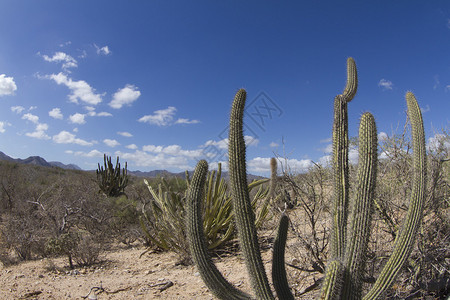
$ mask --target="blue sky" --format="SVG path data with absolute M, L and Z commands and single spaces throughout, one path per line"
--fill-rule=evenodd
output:
M 400 131 L 406 119 L 404 94 L 409 90 L 414 92 L 422 108 L 427 137 L 432 139 L 441 128 L 448 127 L 450 113 L 450 2 L 444 1 L 227 1 L 33 1 L 2 0 L 0 7 L 0 151 L 17 158 L 39 155 L 50 161 L 76 164 L 84 169 L 95 169 L 104 152 L 128 162 L 129 169 L 144 171 L 162 169 L 178 172 L 193 168 L 198 158 L 207 158 L 212 165 L 226 158 L 226 133 L 232 98 L 239 88 L 246 88 L 249 104 L 245 119 L 248 144 L 247 156 L 249 172 L 267 175 L 269 158 L 276 153 L 287 156 L 293 171 L 304 171 L 313 161 L 322 162 L 330 153 L 333 98 L 343 90 L 346 78 L 346 57 L 354 57 L 358 68 L 359 86 L 357 95 L 349 106 L 350 136 L 356 136 L 359 116 L 367 110 L 375 115 L 379 132 L 389 134 L 400 124 Z

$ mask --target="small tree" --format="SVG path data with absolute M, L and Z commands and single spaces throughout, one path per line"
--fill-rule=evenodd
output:
M 125 163 L 125 166 L 122 170 L 119 161 L 119 157 L 117 157 L 116 166 L 114 167 L 111 161 L 111 157 L 104 154 L 104 166 L 100 166 L 98 163 L 97 176 L 97 182 L 99 186 L 101 192 L 110 197 L 116 197 L 125 194 L 124 191 L 128 183 L 127 167 L 127 163 Z

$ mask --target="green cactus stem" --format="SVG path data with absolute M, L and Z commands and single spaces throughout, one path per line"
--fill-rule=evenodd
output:
M 230 183 L 232 188 L 233 206 L 235 213 L 235 219 L 241 248 L 243 253 L 253 289 L 258 299 L 274 299 L 268 281 L 262 260 L 258 242 L 255 225 L 255 215 L 252 209 L 250 198 L 248 192 L 245 155 L 246 149 L 243 132 L 243 119 L 246 96 L 246 90 L 240 89 L 236 94 L 233 102 L 230 119 L 229 142 L 229 161 Z
M 411 123 L 413 147 L 413 182 L 409 207 L 400 232 L 396 238 L 393 252 L 388 261 L 382 270 L 380 275 L 370 291 L 363 300 L 376 299 L 380 298 L 383 294 L 391 285 L 400 271 L 402 266 L 408 258 L 412 250 L 416 235 L 420 225 L 423 213 L 423 208 L 425 199 L 426 183 L 426 158 L 425 137 L 422 117 L 419 105 L 413 93 L 409 92 L 406 95 L 406 99 L 408 111 L 408 116 Z
M 278 230 L 277 235 L 274 242 L 273 249 L 272 277 L 273 284 L 279 299 L 287 300 L 294 299 L 294 297 L 288 284 L 285 266 L 285 249 L 287 238 L 287 234 L 289 223 L 289 219 L 287 215 L 283 213 L 280 218 Z
M 330 300 L 341 299 L 342 284 L 343 280 L 344 272 L 344 267 L 341 262 L 337 260 L 333 260 L 328 264 L 322 286 L 320 298 L 322 300 Z
M 377 166 L 377 131 L 374 117 L 369 113 L 365 113 L 361 118 L 359 132 L 359 157 L 357 194 L 351 212 L 351 218 L 349 225 L 348 239 L 345 254 L 344 266 L 346 267 L 345 272 L 343 292 L 343 299 L 361 299 L 362 280 L 365 264 L 366 252 L 370 234 L 371 233 L 372 207 L 374 196 Z
M 198 161 L 198 163 L 191 181 L 187 197 L 186 224 L 187 236 L 189 240 L 190 251 L 194 262 L 198 269 L 203 280 L 214 295 L 220 299 L 251 299 L 251 297 L 243 292 L 237 289 L 223 277 L 212 261 L 207 249 L 207 245 L 203 229 L 203 223 L 201 213 L 201 199 L 203 199 L 204 188 L 208 169 L 208 163 L 204 160 Z
M 348 176 L 348 121 L 347 104 L 352 100 L 356 93 L 357 87 L 357 71 L 355 61 L 351 58 L 347 58 L 347 81 L 346 86 L 342 94 L 335 97 L 334 104 L 333 142 L 333 159 L 334 181 L 334 200 L 332 210 L 332 223 L 330 249 L 331 259 L 342 259 L 344 254 L 345 247 L 348 200 L 349 189 Z

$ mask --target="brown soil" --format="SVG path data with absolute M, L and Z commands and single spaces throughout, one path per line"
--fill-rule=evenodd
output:
M 85 268 L 68 269 L 66 259 L 60 258 L 23 262 L 19 264 L 6 267 L 0 267 L 0 299 L 82 299 L 87 296 L 93 287 L 102 287 L 104 291 L 97 291 L 99 300 L 104 299 L 214 299 L 203 282 L 194 266 L 188 266 L 176 265 L 177 259 L 176 254 L 170 252 L 145 254 L 139 259 L 145 248 L 134 248 L 132 249 L 120 249 L 104 254 L 104 263 Z M 245 267 L 239 256 L 231 256 L 215 260 L 217 266 L 232 283 L 242 289 L 249 291 L 249 287 Z M 263 253 L 263 259 L 267 263 L 266 270 L 270 269 L 271 253 L 269 249 Z M 96 291 L 92 290 L 91 295 Z

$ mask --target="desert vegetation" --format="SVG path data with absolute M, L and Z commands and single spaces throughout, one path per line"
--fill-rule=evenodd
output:
M 447 297 L 450 289 L 450 135 L 445 127 L 426 144 L 419 106 L 413 94 L 407 93 L 408 116 L 404 128 L 378 139 L 374 118 L 369 112 L 362 115 L 358 140 L 348 137 L 347 105 L 355 95 L 357 86 L 356 64 L 349 58 L 347 86 L 343 93 L 335 98 L 335 110 L 333 130 L 333 155 L 330 165 L 315 164 L 306 174 L 293 174 L 282 156 L 271 159 L 271 177 L 250 182 L 246 179 L 245 144 L 242 134 L 242 117 L 246 94 L 242 89 L 236 95 L 230 119 L 229 180 L 224 179 L 220 163 L 218 170 L 208 172 L 208 162 L 200 161 L 193 175 L 187 172 L 184 177 L 141 178 L 128 174 L 126 162 L 122 168 L 118 156 L 115 166 L 106 154 L 96 173 L 26 165 L 0 160 L 0 260 L 5 268 L 28 261 L 45 259 L 47 266 L 56 257 L 64 257 L 66 270 L 106 263 L 104 253 L 115 245 L 140 248 L 140 257 L 162 252 L 176 252 L 173 263 L 186 268 L 194 264 L 211 293 L 222 299 L 252 299 L 251 288 L 258 299 L 274 299 L 273 289 L 279 299 L 377 299 L 438 299 Z M 246 264 L 250 279 L 249 290 L 242 291 L 227 280 L 215 263 L 241 254 Z M 359 165 L 348 164 L 349 142 L 359 149 Z M 272 279 L 266 276 L 267 263 L 260 256 L 272 250 Z

